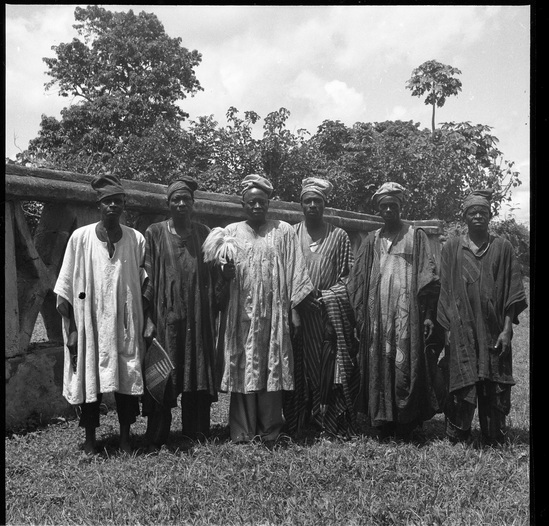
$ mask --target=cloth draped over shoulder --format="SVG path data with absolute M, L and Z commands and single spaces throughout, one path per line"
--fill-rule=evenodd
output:
M 423 230 L 404 225 L 397 237 L 386 245 L 387 241 L 381 238 L 382 228 L 370 233 L 359 249 L 348 283 L 348 290 L 360 333 L 359 360 L 361 382 L 356 404 L 357 411 L 368 415 L 373 425 L 378 425 L 388 422 L 403 424 L 426 420 L 442 410 L 435 388 L 433 374 L 436 367 L 436 357 L 426 349 L 423 332 L 426 307 L 429 300 L 435 306 L 439 288 L 439 280 L 427 236 Z
M 302 378 L 296 378 L 296 390 L 295 411 L 299 414 L 305 411 L 309 390 L 313 392 L 312 415 L 319 425 L 323 425 L 328 432 L 338 435 L 349 435 L 354 433 L 354 400 L 358 387 L 358 370 L 355 363 L 357 347 L 354 332 L 354 316 L 347 293 L 346 282 L 354 261 L 354 257 L 348 235 L 344 230 L 327 223 L 325 235 L 315 251 L 311 250 L 311 240 L 303 221 L 294 226 L 316 294 L 322 298 L 323 307 L 320 312 L 313 311 L 305 312 L 301 315 L 303 331 L 302 339 L 303 367 Z M 327 352 L 326 345 L 333 338 L 329 345 L 335 347 L 335 359 L 330 379 L 325 378 L 323 368 L 326 358 L 322 353 Z M 320 414 L 321 394 L 324 389 L 323 382 L 328 382 L 331 391 L 329 404 L 322 419 Z M 326 333 L 329 324 L 335 333 L 333 337 Z
M 209 227 L 192 221 L 190 238 L 184 240 L 169 228 L 169 220 L 150 225 L 145 233 L 146 245 L 145 266 L 149 279 L 142 295 L 148 300 L 151 318 L 156 327 L 157 339 L 166 351 L 175 367 L 167 384 L 165 397 L 172 405 L 176 403 L 177 396 L 183 392 L 205 391 L 211 395 L 213 401 L 217 400 L 214 378 L 215 333 L 216 329 L 215 276 L 212 267 L 203 261 L 201 247 L 209 232 Z
M 448 355 L 449 388 L 450 392 L 473 386 L 480 380 L 485 379 L 502 384 L 514 385 L 511 351 L 501 358 L 493 349 L 504 326 L 505 315 L 510 307 L 514 306 L 513 323 L 518 324 L 518 316 L 527 306 L 520 267 L 510 242 L 497 236 L 490 236 L 489 245 L 479 258 L 468 248 L 467 235 L 450 238 L 443 247 L 441 257 L 441 289 L 437 312 L 438 322 L 450 333 Z
M 227 234 L 238 238 L 244 246 L 235 262 L 236 276 L 230 283 L 228 303 L 224 310 L 222 324 L 223 329 L 219 339 L 219 378 L 220 390 L 241 393 L 250 393 L 262 390 L 275 391 L 294 389 L 293 358 L 290 335 L 290 309 L 302 302 L 314 289 L 306 269 L 293 227 L 286 222 L 275 220 L 268 220 L 257 233 L 244 221 L 231 224 L 226 227 Z
M 66 342 L 69 335 L 69 320 L 63 316 L 63 331 L 65 343 L 65 355 L 63 395 L 71 404 L 89 403 L 97 400 L 98 393 L 117 392 L 130 395 L 143 395 L 142 363 L 144 350 L 143 333 L 143 314 L 141 289 L 146 277 L 144 267 L 145 240 L 141 233 L 122 224 L 122 238 L 116 243 L 113 257 L 109 257 L 106 243 L 96 237 L 96 223 L 76 229 L 69 239 L 61 269 L 54 290 L 57 295 L 57 305 L 67 302 L 72 305 L 78 334 L 77 353 L 77 371 L 73 371 Z

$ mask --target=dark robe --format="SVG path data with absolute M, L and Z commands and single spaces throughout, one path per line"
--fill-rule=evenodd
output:
M 382 319 L 381 296 L 387 292 L 380 290 L 381 276 L 387 273 L 387 267 L 380 267 L 382 229 L 369 234 L 359 249 L 348 283 L 349 295 L 360 333 L 359 362 L 361 381 L 356 403 L 357 411 L 368 415 L 371 425 L 380 425 L 388 423 L 403 424 L 415 424 L 430 418 L 442 409 L 435 390 L 436 363 L 437 357 L 424 340 L 424 322 L 427 305 L 436 305 L 439 282 L 427 235 L 423 230 L 404 225 L 401 231 L 391 244 L 390 253 L 392 248 L 411 266 L 411 275 L 408 284 L 410 290 L 393 290 L 389 293 L 399 298 L 407 295 L 409 299 L 406 308 L 407 324 L 406 338 L 396 342 L 396 357 L 387 353 L 387 342 L 383 332 L 390 321 Z
M 505 313 L 514 305 L 513 323 L 518 324 L 518 316 L 527 306 L 520 268 L 510 241 L 491 235 L 488 248 L 477 258 L 469 248 L 467 235 L 449 239 L 443 247 L 441 258 L 441 288 L 438 306 L 438 321 L 449 333 L 449 345 L 446 350 L 446 360 L 449 377 L 449 393 L 461 391 L 463 397 L 469 397 L 471 403 L 475 403 L 475 393 L 473 388 L 478 381 L 487 380 L 500 384 L 515 385 L 512 373 L 512 352 L 502 357 L 494 349 L 497 340 L 504 327 Z
M 172 407 L 176 406 L 177 396 L 182 393 L 203 392 L 209 394 L 211 402 L 217 399 L 214 378 L 214 365 L 216 306 L 214 295 L 215 284 L 213 279 L 216 275 L 208 264 L 204 263 L 201 248 L 209 232 L 205 225 L 193 222 L 190 237 L 185 241 L 169 230 L 167 220 L 149 226 L 145 233 L 146 246 L 145 257 L 145 268 L 149 279 L 143 293 L 149 304 L 151 318 L 156 327 L 156 337 L 169 355 L 175 367 L 167 386 L 165 400 Z

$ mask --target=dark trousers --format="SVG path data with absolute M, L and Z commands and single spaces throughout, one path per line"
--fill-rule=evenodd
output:
M 114 395 L 116 403 L 118 418 L 120 425 L 130 425 L 136 422 L 136 418 L 140 413 L 139 404 L 139 400 L 137 396 L 123 394 L 115 392 Z M 90 428 L 96 428 L 100 426 L 100 406 L 103 394 L 99 393 L 95 402 L 80 404 L 81 413 L 79 423 L 79 427 Z
M 479 422 L 483 440 L 488 443 L 503 443 L 506 418 L 510 408 L 510 386 L 484 380 L 476 383 L 476 390 Z M 461 440 L 469 436 L 476 408 L 473 404 L 454 395 L 451 395 L 446 403 L 445 413 L 447 420 L 447 435 L 452 439 Z
M 210 436 L 210 412 L 212 396 L 206 391 L 198 391 L 194 392 L 185 392 L 181 394 L 182 428 L 182 435 L 193 440 L 204 440 Z M 146 439 L 149 443 L 160 446 L 166 443 L 168 438 L 172 421 L 172 414 L 171 410 L 174 404 L 168 403 L 164 405 L 158 404 L 146 390 L 143 399 L 143 414 L 148 417 L 147 426 Z
M 258 392 L 247 394 L 231 392 L 229 412 L 229 424 L 231 440 L 236 443 L 250 442 L 256 437 L 260 437 L 262 441 L 269 442 L 277 439 L 281 432 L 284 424 L 284 419 L 282 411 L 283 391 L 269 392 L 263 390 Z

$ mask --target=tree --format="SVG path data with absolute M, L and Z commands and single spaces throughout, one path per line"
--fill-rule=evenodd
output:
M 252 137 L 252 127 L 260 118 L 258 114 L 252 111 L 244 111 L 244 118 L 239 117 L 239 113 L 236 108 L 230 107 L 225 115 L 229 124 L 225 127 L 220 127 L 212 115 L 199 117 L 196 121 L 189 121 L 188 133 L 191 140 L 182 163 L 187 169 L 192 171 L 200 184 L 200 188 L 204 190 L 228 194 L 234 194 L 242 178 L 247 174 L 262 172 L 261 163 L 261 155 L 257 140 Z
M 27 154 L 54 164 L 59 168 L 68 168 L 86 172 L 97 167 L 109 167 L 114 157 L 124 151 L 130 142 L 149 135 L 155 126 L 176 128 L 188 115 L 176 103 L 202 89 L 193 69 L 201 63 L 201 55 L 196 51 L 189 51 L 181 45 L 181 38 L 169 38 L 157 17 L 153 13 L 111 12 L 97 6 L 75 9 L 75 28 L 80 38 L 52 47 L 57 58 L 44 58 L 51 80 L 46 85 L 47 90 L 57 85 L 60 96 L 75 98 L 78 102 L 62 110 L 61 120 L 43 115 L 38 136 L 30 142 Z
M 435 106 L 443 107 L 447 97 L 458 94 L 461 90 L 462 84 L 460 80 L 453 76 L 461 74 L 460 70 L 451 66 L 443 64 L 434 60 L 430 60 L 423 63 L 417 68 L 413 70 L 412 76 L 406 83 L 406 88 L 411 90 L 413 96 L 421 97 L 427 93 L 424 103 L 432 106 L 432 130 L 433 134 L 435 130 Z
M 371 198 L 376 189 L 384 182 L 393 181 L 403 184 L 410 192 L 406 215 L 411 220 L 428 219 L 454 220 L 460 216 L 460 204 L 470 189 L 488 186 L 494 188 L 493 211 L 497 213 L 503 201 L 509 200 L 509 189 L 520 184 L 519 173 L 513 170 L 513 163 L 503 160 L 501 152 L 496 148 L 497 139 L 490 134 L 491 127 L 464 123 L 446 123 L 433 135 L 426 129 L 420 129 L 416 122 L 388 121 L 380 123 L 357 123 L 351 128 L 344 130 L 339 122 L 325 121 L 311 140 L 318 145 L 319 158 L 316 162 L 316 167 L 322 166 L 335 187 L 330 206 L 370 213 L 375 213 Z M 326 139 L 330 137 L 345 137 L 345 141 L 336 141 L 336 147 Z

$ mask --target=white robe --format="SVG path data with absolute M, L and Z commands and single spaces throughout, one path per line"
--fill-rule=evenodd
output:
M 264 390 L 271 391 L 290 390 L 294 389 L 293 358 L 290 335 L 290 310 L 300 303 L 314 288 L 308 274 L 304 259 L 293 227 L 286 222 L 269 220 L 261 228 L 258 234 L 244 221 L 227 225 L 226 231 L 241 241 L 245 248 L 236 261 L 236 277 L 230 283 L 230 297 L 226 312 L 227 320 L 225 334 L 222 342 L 223 356 L 220 390 L 242 393 L 250 393 Z
M 143 316 L 141 287 L 146 277 L 144 266 L 145 239 L 141 233 L 122 224 L 122 237 L 115 245 L 113 257 L 109 257 L 107 243 L 99 240 L 96 233 L 96 223 L 75 230 L 68 242 L 59 276 L 54 289 L 58 307 L 64 302 L 69 302 L 73 307 L 78 336 L 77 371 L 73 371 L 66 342 L 69 335 L 69 319 L 63 316 L 63 330 L 65 345 L 65 355 L 63 395 L 71 404 L 89 403 L 97 400 L 98 393 L 117 392 L 130 395 L 143 395 L 142 363 L 145 347 L 143 337 Z

